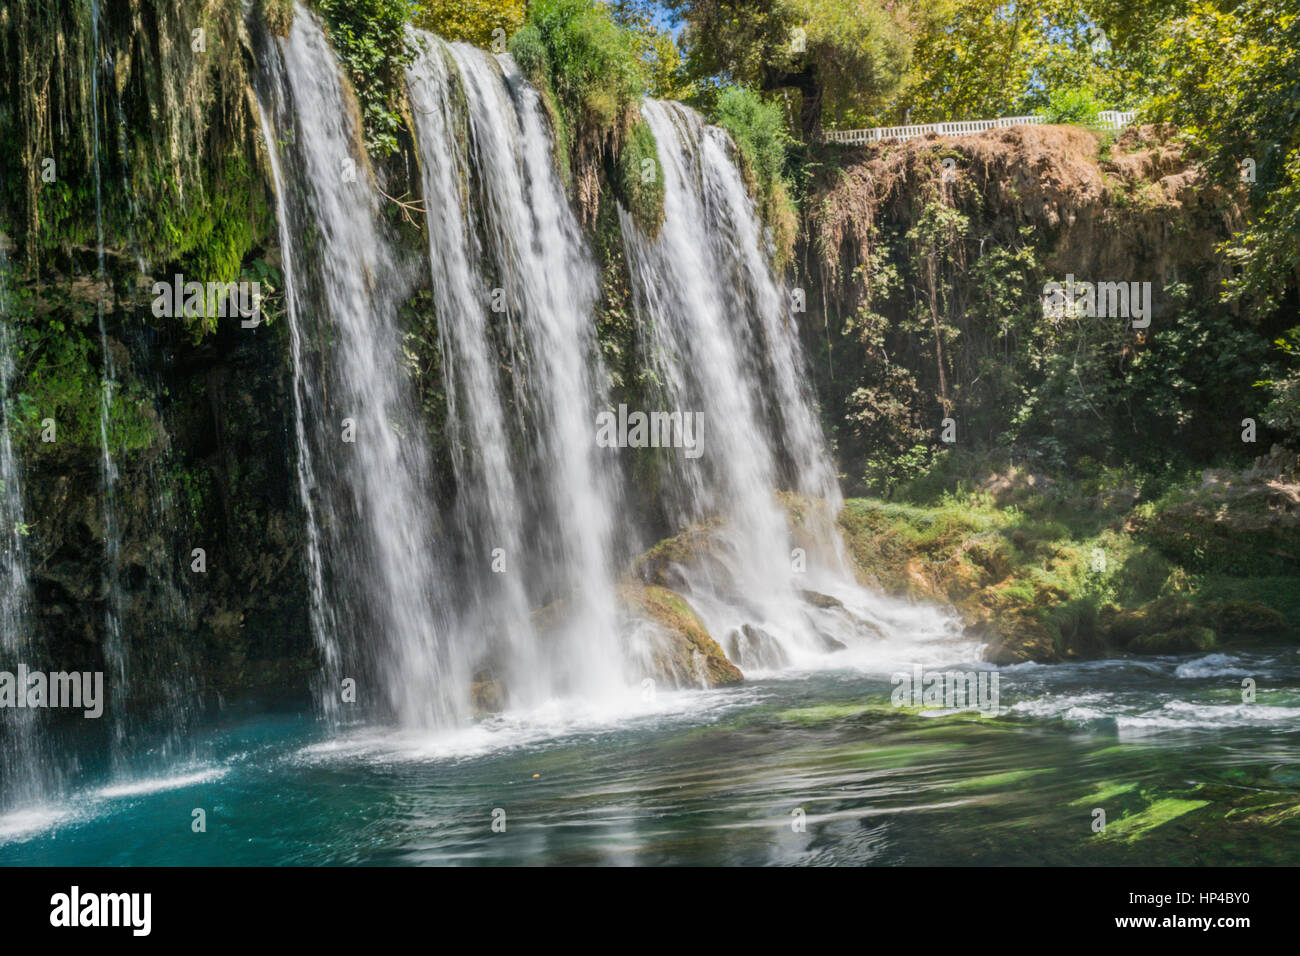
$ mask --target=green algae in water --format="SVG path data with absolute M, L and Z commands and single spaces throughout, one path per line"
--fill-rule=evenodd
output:
M 908 766 L 920 760 L 948 753 L 962 745 L 958 744 L 945 745 L 938 744 L 896 745 L 882 744 L 878 745 L 859 745 L 831 748 L 820 747 L 807 753 L 806 759 L 801 760 L 795 765 L 804 768 L 826 764 L 845 763 L 877 769 L 891 769 Z
M 956 781 L 944 785 L 943 789 L 960 791 L 969 790 L 1003 788 L 1020 782 L 1029 778 L 1052 772 L 1048 769 L 1017 770 L 984 775 Z
M 1069 806 L 1075 807 L 1084 806 L 1093 806 L 1115 798 L 1135 790 L 1137 786 L 1136 782 L 1131 781 L 1126 783 L 1117 782 L 1100 786 L 1090 794 L 1070 802 Z
M 1212 801 L 1175 798 L 1165 798 L 1156 801 L 1140 812 L 1128 815 L 1108 825 L 1100 836 L 1104 839 L 1115 839 L 1125 842 L 1133 842 L 1143 837 L 1152 830 L 1202 807 L 1209 805 Z
M 774 715 L 779 720 L 792 721 L 807 724 L 813 724 L 870 714 L 885 716 L 911 712 L 912 708 L 896 708 L 884 703 L 870 702 L 868 703 L 855 703 L 829 704 L 812 707 L 791 709 L 779 712 Z

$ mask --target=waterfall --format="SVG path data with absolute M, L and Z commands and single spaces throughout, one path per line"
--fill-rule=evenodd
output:
M 122 598 L 120 574 L 121 538 L 118 522 L 116 495 L 118 473 L 110 442 L 112 426 L 113 391 L 117 384 L 116 368 L 107 332 L 105 310 L 106 279 L 99 121 L 100 100 L 99 91 L 100 56 L 99 41 L 99 3 L 92 0 L 90 17 L 92 30 L 91 62 L 93 167 L 95 186 L 97 261 L 96 313 L 101 346 L 102 374 L 99 424 L 101 451 L 101 513 L 106 581 L 103 652 L 108 684 L 119 698 L 126 699 L 129 678 L 128 657 L 122 634 Z M 121 708 L 114 708 L 110 718 L 113 731 L 115 760 L 120 757 L 127 732 Z
M 342 720 L 341 681 L 356 679 L 361 709 L 411 728 L 443 728 L 467 721 L 485 687 L 510 710 L 526 710 L 562 697 L 595 704 L 623 702 L 642 676 L 654 629 L 620 606 L 620 577 L 636 533 L 620 526 L 625 490 L 618 458 L 595 442 L 595 422 L 611 403 L 594 322 L 599 295 L 598 270 L 554 166 L 552 137 L 544 105 L 512 60 L 411 29 L 407 75 L 428 234 L 427 268 L 447 417 L 443 427 L 454 490 L 446 516 L 433 515 L 430 452 L 402 349 L 408 319 L 397 314 L 413 288 L 387 228 L 340 67 L 316 17 L 299 7 L 288 38 L 265 37 L 258 94 L 276 194 L 292 366 L 298 485 L 306 520 L 306 561 L 312 625 L 325 666 L 321 699 L 330 718 Z M 732 659 L 749 671 L 815 666 L 901 625 L 898 608 L 856 587 L 833 523 L 841 503 L 784 289 L 763 247 L 762 227 L 724 134 L 684 107 L 650 101 L 643 111 L 658 139 L 666 180 L 666 222 L 653 241 L 620 213 L 648 363 L 666 409 L 705 415 L 704 458 L 666 458 L 665 509 L 679 527 L 716 520 L 715 559 L 682 572 L 681 590 Z M 778 488 L 794 493 L 802 514 L 804 553 L 797 551 Z
M 13 335 L 10 325 L 8 303 L 8 261 L 0 249 L 0 653 L 0 670 L 12 670 L 15 664 L 32 662 L 27 616 L 30 597 L 28 579 L 21 467 L 12 446 L 11 429 L 14 396 L 11 391 L 14 372 Z M 33 801 L 42 793 L 42 762 L 38 760 L 35 732 L 36 711 L 31 709 L 2 708 L 0 712 L 0 779 L 5 783 L 0 792 L 0 810 Z
M 263 114 L 275 117 L 265 128 L 272 157 L 279 147 L 275 132 L 289 143 L 275 165 L 294 370 L 295 422 L 299 447 L 299 480 L 310 523 L 308 568 L 313 590 L 313 621 L 326 665 L 325 709 L 338 718 L 341 680 L 356 681 L 356 701 L 410 726 L 438 726 L 464 719 L 467 701 L 449 690 L 467 685 L 444 610 L 449 601 L 433 546 L 437 531 L 430 509 L 427 449 L 402 369 L 396 311 L 404 285 L 379 219 L 377 196 L 349 106 L 340 67 L 315 17 L 299 7 L 290 34 L 278 50 L 268 41 Z
M 745 671 L 827 665 L 829 653 L 850 648 L 894 630 L 911 612 L 855 586 L 834 521 L 842 500 L 816 418 L 788 295 L 769 264 L 759 217 L 744 185 L 727 135 L 681 104 L 647 101 L 641 111 L 656 137 L 665 180 L 665 222 L 660 236 L 650 241 L 623 211 L 621 221 L 640 317 L 647 339 L 645 361 L 655 370 L 665 406 L 674 411 L 703 413 L 705 453 L 697 460 L 670 458 L 669 505 L 678 526 L 720 518 L 711 560 L 680 570 L 682 585 L 711 633 Z M 804 516 L 803 548 L 796 548 L 784 509 L 773 493 L 780 487 L 796 493 Z
M 597 272 L 555 170 L 548 124 L 538 93 L 526 84 L 512 60 L 415 32 L 418 57 L 407 72 L 423 164 L 433 290 L 438 317 L 458 499 L 455 512 L 468 554 L 465 582 L 470 606 L 466 629 L 504 637 L 507 659 L 496 664 L 514 704 L 532 704 L 556 695 L 599 699 L 619 696 L 627 680 L 613 578 L 617 482 L 611 464 L 598 456 L 591 429 L 596 410 L 605 404 L 605 385 L 592 318 L 598 294 Z M 547 634 L 538 634 L 528 611 L 552 604 Z M 496 574 L 488 570 L 493 555 L 505 563 Z

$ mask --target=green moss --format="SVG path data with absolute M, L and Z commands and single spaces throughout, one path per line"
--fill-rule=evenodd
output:
M 658 234 L 664 220 L 664 175 L 654 135 L 647 123 L 642 119 L 634 125 L 623 144 L 618 157 L 614 192 L 643 231 L 652 237 Z
M 1292 820 L 1300 819 L 1300 797 L 1254 806 L 1233 808 L 1225 813 L 1225 819 L 1234 819 L 1239 822 L 1269 826 L 1274 826 Z
M 15 437 L 33 456 L 66 455 L 77 449 L 88 450 L 93 459 L 102 445 L 101 425 L 103 386 L 98 346 L 89 336 L 56 320 L 42 327 L 22 326 L 18 360 L 20 372 L 17 384 Z M 151 393 L 135 378 L 116 384 L 108 408 L 106 428 L 108 446 L 115 458 L 144 451 L 157 444 L 159 431 Z M 56 442 L 42 441 L 45 420 L 54 420 Z
M 656 624 L 673 639 L 669 647 L 657 649 L 656 672 L 664 679 L 697 674 L 699 663 L 703 665 L 704 677 L 709 687 L 741 682 L 744 675 L 725 655 L 722 649 L 710 635 L 698 616 L 685 600 L 669 589 L 657 586 L 640 587 L 626 583 L 620 590 L 621 603 L 627 608 Z
M 1129 649 L 1142 653 L 1173 653 L 1204 652 L 1212 650 L 1218 645 L 1214 630 L 1203 626 L 1190 625 L 1163 632 L 1142 635 L 1134 639 L 1129 645 Z
M 872 714 L 892 713 L 901 710 L 901 708 L 893 708 L 879 702 L 870 703 L 830 704 L 806 708 L 798 708 L 781 711 L 774 716 L 778 719 L 792 721 L 809 725 Z

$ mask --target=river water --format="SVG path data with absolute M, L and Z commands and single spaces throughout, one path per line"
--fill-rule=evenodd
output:
M 786 674 L 728 689 L 664 693 L 611 712 L 551 704 L 443 734 L 395 734 L 388 728 L 354 726 L 327 737 L 309 708 L 260 708 L 256 715 L 230 710 L 208 722 L 208 760 L 156 777 L 109 775 L 57 800 L 0 817 L 0 863 L 36 865 L 601 864 L 751 865 L 788 864 L 1300 864 L 1300 649 L 1002 668 L 998 717 L 893 707 L 890 675 L 846 670 Z M 1242 681 L 1249 676 L 1257 685 L 1255 702 L 1242 703 Z M 206 832 L 194 832 L 194 809 L 206 812 Z M 1093 832 L 1098 808 L 1106 813 L 1106 831 Z

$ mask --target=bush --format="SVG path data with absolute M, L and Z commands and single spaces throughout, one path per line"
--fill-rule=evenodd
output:
M 586 0 L 536 0 L 528 11 L 527 24 L 510 44 L 511 50 L 523 68 L 526 60 L 533 71 L 544 62 L 549 68 L 547 79 L 562 108 L 570 113 L 569 121 L 581 120 L 584 113 L 606 127 L 617 124 L 624 113 L 638 101 L 644 88 L 644 80 L 631 35 L 614 22 L 605 8 Z M 543 62 L 536 57 L 538 43 L 547 54 Z
M 714 105 L 714 121 L 729 133 L 737 148 L 749 185 L 759 200 L 763 218 L 772 230 L 778 264 L 784 265 L 792 260 L 798 219 L 785 174 L 788 149 L 793 141 L 786 129 L 783 113 L 778 103 L 764 101 L 757 92 L 742 86 L 729 86 L 719 92 Z
M 1045 113 L 1047 122 L 1051 124 L 1066 124 L 1092 128 L 1099 125 L 1101 106 L 1089 90 L 1057 90 L 1050 94 L 1047 108 Z
M 407 0 L 316 0 L 316 4 L 327 25 L 332 43 L 344 64 L 361 105 L 367 150 L 378 156 L 385 156 L 397 150 L 397 134 L 403 123 L 395 107 L 403 93 L 404 69 L 414 55 L 406 47 L 405 34 L 408 12 Z
M 651 234 L 657 233 L 664 220 L 664 173 L 658 155 L 656 138 L 648 125 L 642 120 L 633 127 L 622 148 L 618 160 L 618 174 L 615 184 L 615 194 L 639 224 Z
M 769 184 L 782 177 L 785 166 L 787 149 L 792 141 L 786 130 L 783 114 L 778 103 L 763 101 L 755 91 L 739 86 L 730 86 L 719 92 L 715 107 L 715 122 L 729 133 L 761 183 Z
M 509 50 L 522 72 L 535 81 L 549 81 L 550 67 L 545 44 L 540 30 L 534 23 L 526 23 L 509 40 Z
M 498 38 L 507 37 L 520 27 L 525 17 L 525 0 L 412 0 L 412 19 L 416 26 L 434 33 L 449 41 L 463 41 L 487 48 Z
M 639 103 L 647 84 L 634 35 L 613 20 L 607 7 L 589 0 L 536 0 L 529 9 L 526 23 L 512 37 L 508 48 L 523 72 L 539 90 L 554 127 L 557 166 L 567 185 L 573 188 L 586 225 L 594 225 L 599 208 L 600 182 L 603 177 L 645 230 L 655 234 L 663 219 L 662 184 L 653 134 L 640 118 Z M 652 159 L 658 174 L 654 183 L 644 182 L 641 172 L 644 159 Z

